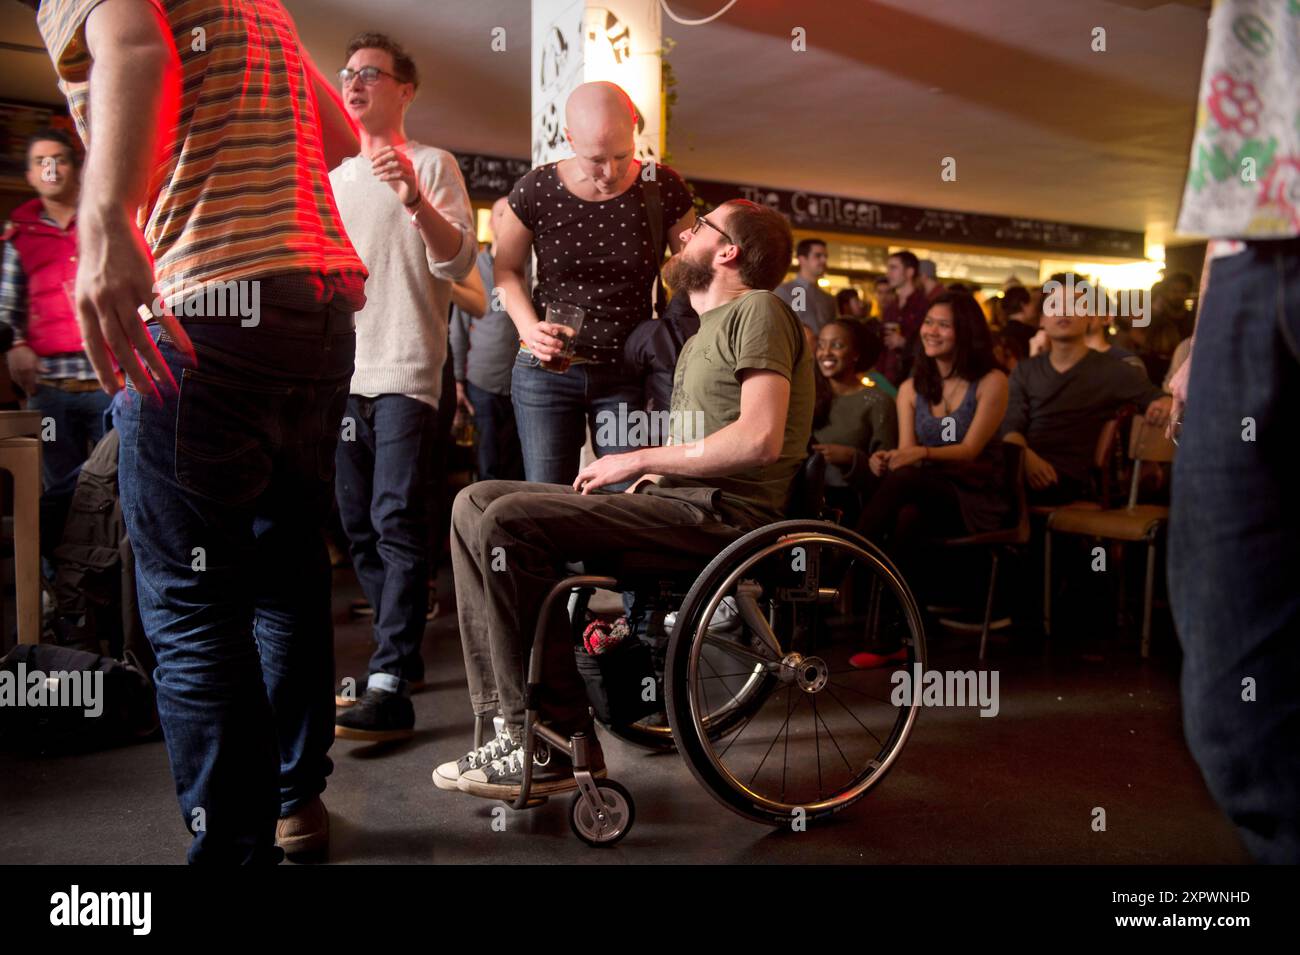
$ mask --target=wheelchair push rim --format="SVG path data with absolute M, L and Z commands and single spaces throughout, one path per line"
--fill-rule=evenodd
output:
M 797 818 L 822 818 L 848 807 L 884 778 L 896 761 L 910 733 L 920 705 L 919 693 L 904 707 L 893 704 L 886 684 L 896 667 L 861 672 L 846 665 L 852 637 L 833 647 L 834 639 L 818 633 L 817 607 L 839 597 L 842 587 L 851 586 L 851 573 L 870 573 L 873 593 L 891 593 L 901 614 L 900 642 L 906 651 L 905 670 L 925 665 L 925 645 L 920 613 L 907 586 L 888 559 L 863 538 L 836 525 L 811 521 L 793 521 L 754 530 L 718 556 L 693 587 L 669 647 L 669 713 L 673 732 L 693 774 L 721 803 L 742 815 L 771 824 L 785 824 Z M 702 654 L 707 645 L 729 652 L 740 665 L 733 678 L 763 671 L 774 688 L 724 742 L 706 722 L 710 681 L 722 679 Z M 747 576 L 781 553 L 800 547 L 818 547 L 817 595 L 781 605 L 792 608 L 790 631 L 782 637 L 775 631 L 779 610 L 775 596 Z M 710 635 L 708 625 L 721 600 L 745 584 L 760 587 L 771 625 L 760 650 L 722 643 Z M 789 780 L 791 740 L 797 742 L 796 765 L 816 774 L 816 792 L 801 779 Z M 877 733 L 853 712 L 863 707 L 860 698 L 866 699 L 881 732 Z M 821 562 L 829 551 L 831 576 L 840 575 L 823 589 Z M 800 603 L 810 606 L 811 627 L 798 625 Z M 831 656 L 801 651 L 831 649 Z M 806 758 L 810 741 L 814 758 Z M 851 558 L 842 568 L 834 562 Z M 745 742 L 733 757 L 733 746 Z

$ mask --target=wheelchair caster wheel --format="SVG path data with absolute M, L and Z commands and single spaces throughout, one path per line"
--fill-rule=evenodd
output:
M 570 802 L 570 825 L 575 835 L 591 847 L 609 847 L 620 841 L 632 827 L 635 817 L 634 802 L 628 790 L 619 783 L 608 780 L 598 780 L 596 786 L 604 808 L 599 814 L 593 811 L 581 792 L 575 792 Z

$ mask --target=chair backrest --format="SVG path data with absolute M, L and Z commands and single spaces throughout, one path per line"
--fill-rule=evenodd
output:
M 790 519 L 820 519 L 824 508 L 826 461 L 820 452 L 813 451 L 805 460 L 792 481 L 787 514 Z
M 1141 472 L 1143 463 L 1167 463 L 1173 460 L 1175 452 L 1175 444 L 1165 434 L 1164 428 L 1151 425 L 1141 416 L 1133 416 L 1128 452 L 1133 462 L 1133 471 L 1128 502 L 1128 507 L 1134 507 L 1137 503 Z

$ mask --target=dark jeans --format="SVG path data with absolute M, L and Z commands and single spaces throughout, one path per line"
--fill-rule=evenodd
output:
M 44 418 L 52 419 L 55 440 L 43 442 L 42 450 L 43 492 L 52 497 L 70 497 L 74 491 L 81 466 L 106 431 L 105 413 L 111 401 L 111 397 L 101 391 L 70 393 L 42 383 L 27 403 L 28 410 L 38 410 Z
M 63 528 L 81 468 L 89 453 L 102 438 L 106 429 L 105 414 L 111 401 L 111 397 L 101 391 L 71 393 L 49 385 L 39 384 L 27 403 L 28 410 L 40 411 L 43 419 L 42 434 L 47 432 L 44 419 L 49 419 L 53 427 L 53 440 L 42 442 L 42 468 L 43 490 L 40 507 L 42 553 L 50 556 L 61 542 Z
M 401 395 L 383 395 L 373 398 L 349 395 L 345 421 L 355 424 L 354 440 L 339 440 L 336 490 L 340 516 L 349 541 L 354 568 L 363 591 L 374 612 L 374 636 L 378 644 L 370 661 L 370 674 L 387 674 L 393 679 L 374 681 L 390 691 L 405 690 L 405 681 L 422 679 L 424 669 L 420 649 L 426 623 L 429 566 L 427 469 L 430 461 L 437 413 L 429 404 Z
M 546 371 L 530 352 L 520 349 L 512 374 L 512 398 L 522 450 L 526 479 L 531 482 L 551 484 L 571 484 L 577 476 L 587 425 L 595 435 L 599 426 L 598 415 L 604 412 L 618 418 L 643 409 L 643 390 L 641 384 L 620 364 L 574 364 L 563 375 Z M 614 442 L 604 445 L 596 443 L 594 449 L 598 456 L 630 450 L 630 445 Z M 624 485 L 610 487 L 619 491 Z
M 484 390 L 466 380 L 465 385 L 466 395 L 474 409 L 474 419 L 477 431 L 477 468 L 479 480 L 521 480 L 524 474 L 520 441 L 512 398 Z
M 156 402 L 133 391 L 114 407 L 121 438 L 119 480 L 123 512 L 135 554 L 140 612 L 159 664 L 154 674 L 159 711 L 184 822 L 195 836 L 188 855 L 192 863 L 277 862 L 282 854 L 274 844 L 276 819 L 301 807 L 322 792 L 333 765 L 326 754 L 333 740 L 333 639 L 330 609 L 330 570 L 321 529 L 328 513 L 337 438 L 353 366 L 355 340 L 348 313 L 286 311 L 263 304 L 259 326 L 186 323 L 197 352 L 198 367 L 188 365 L 164 333 L 153 333 L 180 389 Z
M 1186 738 L 1213 795 L 1236 825 L 1250 853 L 1261 862 L 1300 863 L 1300 663 L 1300 592 L 1295 585 L 1294 568 L 1300 565 L 1300 502 L 1295 483 L 1295 416 L 1300 404 L 1300 240 L 1249 243 L 1243 253 L 1205 263 L 1211 273 L 1198 324 L 1184 424 L 1174 465 L 1168 572 L 1171 601 L 1184 653 L 1182 687 Z
M 715 512 L 690 501 L 645 494 L 605 493 L 579 494 L 570 487 L 519 482 L 488 481 L 474 483 L 460 492 L 452 508 L 452 562 L 461 635 L 473 709 L 479 715 L 501 711 L 512 732 L 524 726 L 524 673 L 542 604 L 549 589 L 566 575 L 565 562 L 584 561 L 588 573 L 601 574 L 601 558 L 631 550 L 700 555 L 709 560 L 744 532 L 724 522 Z M 588 697 L 576 667 L 566 601 L 560 599 L 548 624 L 540 715 L 562 732 L 570 732 L 589 723 Z

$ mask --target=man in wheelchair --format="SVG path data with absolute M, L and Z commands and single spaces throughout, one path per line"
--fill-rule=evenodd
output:
M 697 220 L 683 247 L 663 268 L 664 281 L 678 294 L 687 294 L 700 317 L 700 330 L 683 348 L 676 368 L 672 404 L 673 438 L 671 444 L 600 457 L 579 472 L 573 486 L 499 481 L 476 482 L 456 496 L 452 515 L 452 558 L 460 626 L 472 704 L 477 716 L 503 715 L 504 727 L 493 740 L 434 771 L 435 785 L 493 799 L 517 799 L 522 785 L 525 714 L 525 667 L 539 613 L 550 589 L 567 575 L 565 564 L 581 560 L 589 573 L 600 573 L 601 563 L 628 551 L 699 555 L 706 561 L 745 532 L 783 518 L 793 480 L 807 454 L 814 404 L 814 361 L 793 311 L 771 292 L 788 271 L 792 247 L 791 228 L 778 212 L 745 200 L 731 200 Z M 570 626 L 563 604 L 557 601 L 545 642 L 538 718 L 563 737 L 585 731 L 592 776 L 604 776 L 604 762 L 592 726 L 585 686 L 576 669 Z M 540 746 L 534 755 L 530 793 L 542 796 L 576 788 L 567 755 Z M 608 487 L 633 481 L 624 493 Z

